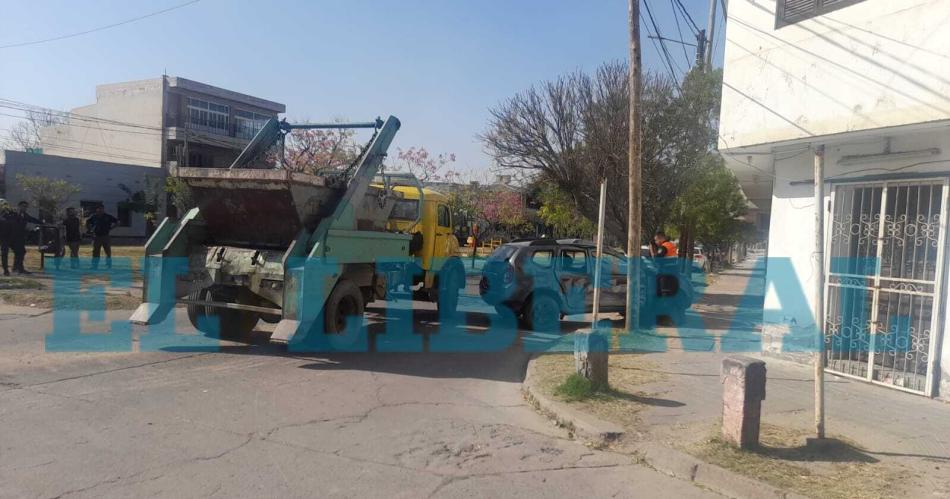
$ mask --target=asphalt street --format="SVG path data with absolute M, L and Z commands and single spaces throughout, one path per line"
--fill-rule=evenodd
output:
M 535 412 L 522 398 L 520 387 L 528 354 L 517 344 L 500 353 L 397 353 L 295 354 L 263 338 L 254 344 L 223 343 L 218 352 L 45 353 L 43 339 L 52 328 L 52 314 L 29 309 L 2 307 L 0 321 L 0 497 L 338 497 L 702 497 L 710 494 L 637 463 L 632 456 L 588 448 Z M 112 312 L 104 320 L 122 320 L 128 313 Z M 431 325 L 434 311 L 416 318 Z M 185 323 L 183 311 L 178 311 L 178 323 Z M 382 316 L 378 308 L 369 315 Z

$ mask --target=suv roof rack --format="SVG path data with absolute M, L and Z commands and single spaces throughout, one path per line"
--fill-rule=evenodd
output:
M 575 238 L 570 239 L 558 239 L 557 242 L 559 244 L 570 244 L 588 246 L 596 246 L 592 241 L 581 239 Z

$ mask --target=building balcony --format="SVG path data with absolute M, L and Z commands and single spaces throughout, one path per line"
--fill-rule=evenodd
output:
M 244 126 L 238 123 L 229 123 L 223 127 L 187 121 L 181 117 L 167 116 L 166 121 L 166 139 L 171 140 L 186 140 L 199 143 L 228 148 L 243 149 L 256 133 L 257 129 Z

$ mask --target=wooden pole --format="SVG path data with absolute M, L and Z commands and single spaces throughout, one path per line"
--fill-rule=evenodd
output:
M 818 271 L 815 286 L 815 306 L 814 304 L 817 341 L 814 365 L 815 397 L 815 422 L 816 438 L 821 439 L 825 438 L 825 413 L 824 374 L 825 362 L 824 337 L 824 236 L 824 146 L 820 145 L 816 148 L 814 156 L 814 187 L 815 209 L 815 250 L 814 267 Z
M 640 53 L 639 0 L 629 0 L 629 29 L 630 33 L 629 62 L 629 96 L 628 183 L 627 270 L 626 331 L 633 331 L 639 323 L 640 237 L 641 208 L 640 189 L 641 185 L 640 132 L 641 57 Z
M 592 330 L 596 330 L 599 317 L 599 312 L 601 292 L 602 274 L 603 240 L 606 194 L 606 178 L 602 178 L 600 186 L 600 192 L 596 249 L 594 284 L 593 300 L 592 323 Z

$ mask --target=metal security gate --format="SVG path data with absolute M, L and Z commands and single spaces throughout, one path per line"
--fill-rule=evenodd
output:
M 828 371 L 927 395 L 933 397 L 935 358 L 940 335 L 946 218 L 941 216 L 947 208 L 948 180 L 891 182 L 836 186 L 832 194 L 832 215 L 829 229 L 826 290 L 825 350 Z

